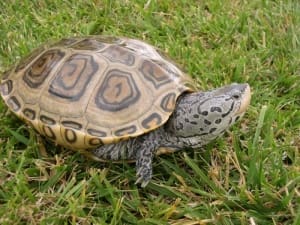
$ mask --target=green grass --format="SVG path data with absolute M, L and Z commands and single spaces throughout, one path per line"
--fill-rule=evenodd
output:
M 50 145 L 43 148 L 34 132 L 9 113 L 4 103 L 0 102 L 0 224 L 156 224 L 191 225 L 202 224 L 300 225 L 300 32 L 300 6 L 297 0 L 274 1 L 264 0 L 241 1 L 235 0 L 192 1 L 156 0 L 148 1 L 54 0 L 14 1 L 2 0 L 0 4 L 0 71 L 3 72 L 34 48 L 48 40 L 53 40 L 69 36 L 102 34 L 133 37 L 144 40 L 160 48 L 181 65 L 193 76 L 201 88 L 207 89 L 234 82 L 249 82 L 253 91 L 251 106 L 242 121 L 223 137 L 202 149 L 163 156 L 155 158 L 153 180 L 144 190 L 135 186 L 135 169 L 133 164 L 101 164 L 87 160 L 79 154 Z

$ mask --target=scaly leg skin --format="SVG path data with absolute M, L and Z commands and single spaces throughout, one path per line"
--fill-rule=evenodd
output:
M 136 163 L 136 168 L 137 174 L 136 172 L 137 179 L 135 183 L 136 184 L 140 183 L 143 188 L 148 184 L 152 177 L 152 160 L 154 156 L 155 152 L 157 148 L 157 145 L 155 141 L 145 140 L 141 146 L 141 148 L 137 150 Z
M 137 179 L 135 184 L 141 184 L 141 187 L 145 187 L 151 179 L 152 175 L 152 160 L 159 145 L 156 139 L 160 139 L 157 134 L 159 130 L 154 131 L 142 136 L 124 141 L 114 144 L 110 144 L 101 146 L 89 152 L 98 159 L 117 161 L 122 160 L 136 160 L 136 173 Z

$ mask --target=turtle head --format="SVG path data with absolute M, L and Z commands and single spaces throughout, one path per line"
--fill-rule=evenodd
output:
M 250 103 L 251 95 L 250 86 L 247 84 L 237 84 L 235 83 L 230 85 L 226 86 L 203 93 L 203 97 L 200 93 L 201 99 L 198 105 L 197 112 L 204 116 L 207 115 L 207 119 L 214 121 L 214 119 L 219 118 L 225 120 L 225 119 L 231 124 L 238 120 L 245 112 L 247 108 Z
M 204 92 L 204 94 L 199 102 L 197 109 L 197 113 L 202 117 L 203 121 L 202 120 L 203 129 L 209 133 L 213 131 L 217 132 L 223 130 L 227 128 L 235 122 L 239 120 L 244 114 L 250 102 L 251 96 L 250 86 L 247 84 L 231 84 L 231 85 L 219 88 L 208 92 Z
M 190 138 L 190 142 L 195 144 L 195 146 L 200 146 L 219 136 L 233 124 L 241 118 L 245 112 L 250 102 L 251 95 L 250 86 L 247 84 L 233 84 L 205 92 L 197 92 L 184 95 L 179 101 L 176 109 L 169 122 L 169 129 L 173 131 L 175 135 L 186 138 Z

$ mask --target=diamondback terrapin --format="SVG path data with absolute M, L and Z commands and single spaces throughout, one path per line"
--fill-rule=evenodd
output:
M 152 175 L 152 161 L 155 154 L 171 152 L 186 148 L 197 148 L 206 144 L 222 134 L 230 126 L 243 115 L 250 101 L 250 88 L 248 84 L 233 84 L 209 91 L 197 91 L 193 86 L 193 81 L 174 64 L 160 54 L 158 50 L 150 45 L 136 39 L 93 36 L 89 37 L 64 39 L 52 45 L 43 45 L 21 61 L 17 66 L 5 73 L 2 79 L 0 88 L 2 97 L 8 106 L 17 116 L 25 121 L 41 134 L 58 144 L 67 148 L 81 151 L 96 160 L 103 161 L 118 161 L 123 160 L 136 161 L 137 183 L 141 183 L 143 187 L 147 185 Z

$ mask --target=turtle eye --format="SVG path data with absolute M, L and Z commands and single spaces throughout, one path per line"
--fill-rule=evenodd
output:
M 242 92 L 236 91 L 232 93 L 231 97 L 236 100 L 239 100 L 241 97 L 241 93 Z
M 234 94 L 232 97 L 237 100 L 241 97 L 240 96 L 239 94 Z

